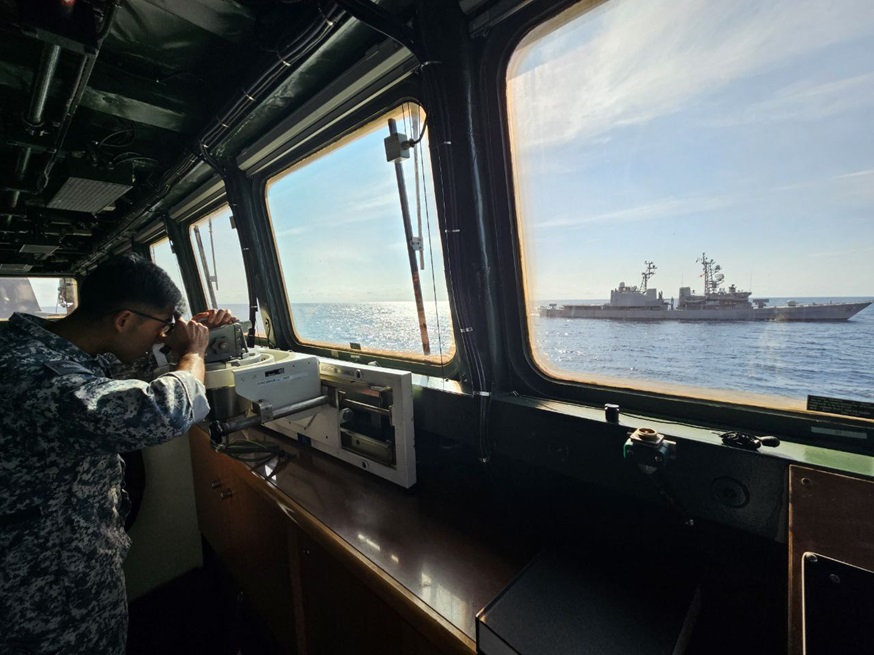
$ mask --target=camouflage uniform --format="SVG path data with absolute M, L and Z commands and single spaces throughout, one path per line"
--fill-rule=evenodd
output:
M 124 655 L 128 617 L 121 564 L 131 543 L 123 528 L 126 498 L 121 486 L 124 468 L 118 453 L 158 444 L 182 434 L 209 411 L 203 385 L 187 372 L 175 372 L 157 377 L 153 382 L 111 379 L 107 357 L 93 357 L 45 328 L 43 319 L 15 313 L 7 324 L 0 326 L 0 396 L 4 405 L 0 420 L 0 654 Z

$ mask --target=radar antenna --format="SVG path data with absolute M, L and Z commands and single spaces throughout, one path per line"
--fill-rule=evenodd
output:
M 706 258 L 706 253 L 702 253 L 702 257 L 696 261 L 702 264 L 704 273 L 703 272 L 704 282 L 705 296 L 718 293 L 720 285 L 724 279 L 724 275 L 720 273 L 721 269 L 721 265 L 715 265 L 714 260 Z
M 645 293 L 647 289 L 648 280 L 655 274 L 656 266 L 650 261 L 645 261 L 645 270 L 642 274 L 642 279 L 640 291 L 641 293 Z

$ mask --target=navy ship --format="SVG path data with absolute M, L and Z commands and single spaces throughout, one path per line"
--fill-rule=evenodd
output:
M 723 289 L 724 276 L 721 267 L 703 253 L 697 261 L 703 266 L 704 294 L 696 294 L 687 286 L 680 287 L 677 302 L 664 300 L 662 292 L 648 286 L 657 268 L 651 261 L 646 261 L 640 285 L 635 287 L 621 282 L 611 293 L 610 301 L 602 304 L 551 304 L 539 308 L 540 316 L 566 318 L 594 318 L 628 320 L 701 320 L 724 321 L 845 321 L 867 308 L 872 301 L 840 303 L 798 303 L 790 300 L 786 305 L 770 306 L 768 298 L 750 298 L 751 292 L 738 289 L 735 284 Z

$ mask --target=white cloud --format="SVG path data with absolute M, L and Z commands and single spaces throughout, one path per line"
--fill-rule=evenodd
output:
M 517 75 L 512 66 L 508 86 L 511 114 L 520 103 L 527 112 L 536 112 L 538 120 L 513 120 L 517 146 L 545 146 L 598 136 L 617 126 L 642 123 L 674 112 L 735 81 L 772 70 L 799 57 L 860 36 L 874 23 L 874 4 L 868 0 L 845 0 L 839 3 L 826 3 L 819 0 L 754 0 L 723 2 L 708 0 L 614 0 L 589 18 L 585 17 L 540 42 L 546 63 L 526 70 L 525 49 L 515 62 Z M 803 96 L 785 98 L 783 102 L 802 102 Z
M 396 220 L 400 226 L 400 204 L 396 183 L 389 177 L 385 183 L 362 185 L 353 183 L 337 188 L 336 193 L 317 202 L 314 195 L 299 191 L 285 200 L 285 204 L 279 204 L 271 197 L 271 211 L 278 236 L 298 235 L 313 229 L 322 230 L 326 227 L 337 227 L 373 221 Z M 299 204 L 294 204 L 298 197 L 303 201 Z M 414 212 L 414 198 L 410 200 Z
M 814 194 L 818 198 L 824 198 L 835 207 L 845 205 L 849 202 L 860 202 L 864 205 L 870 206 L 874 201 L 874 169 L 866 169 L 833 176 L 804 180 L 794 183 L 775 187 L 774 190 L 796 194 Z
M 718 117 L 708 122 L 709 125 L 729 127 L 737 125 L 752 124 L 782 123 L 788 121 L 821 121 L 845 112 L 865 107 L 874 106 L 874 96 L 870 92 L 874 85 L 874 72 L 823 83 L 809 80 L 792 84 L 776 91 L 770 99 L 748 105 L 741 113 Z
M 874 253 L 874 246 L 868 247 L 860 247 L 837 250 L 814 252 L 809 253 L 810 257 L 821 258 L 845 258 L 857 255 L 866 255 L 869 253 Z
M 874 176 L 874 169 L 867 169 L 837 176 L 836 180 L 837 179 L 851 179 L 863 177 L 870 177 Z
M 394 216 L 400 213 L 400 202 L 396 188 L 393 193 L 390 188 L 378 196 L 370 197 L 369 192 L 365 198 L 352 199 L 338 210 L 334 211 L 333 225 L 344 225 L 383 219 Z
M 312 229 L 311 226 L 295 226 L 277 231 L 275 237 L 280 238 L 290 236 L 296 236 L 308 232 Z
M 695 214 L 721 209 L 732 204 L 729 199 L 720 197 L 687 196 L 689 197 L 662 198 L 646 204 L 628 208 L 594 214 L 576 214 L 537 223 L 538 230 L 545 228 L 570 228 L 582 226 L 597 222 L 608 222 L 617 223 L 642 221 Z
M 316 279 L 328 276 L 335 270 L 341 270 L 340 264 L 347 266 L 360 266 L 363 270 L 374 264 L 374 255 L 366 249 L 361 248 L 352 243 L 328 241 L 323 243 L 309 244 L 302 252 L 292 251 L 282 255 L 289 262 L 288 268 L 294 270 L 294 274 Z

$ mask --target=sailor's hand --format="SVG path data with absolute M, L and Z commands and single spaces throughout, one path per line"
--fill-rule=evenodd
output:
M 177 316 L 174 328 L 170 333 L 163 338 L 163 342 L 179 357 L 189 353 L 204 354 L 209 343 L 209 329 L 205 324 L 192 320 L 188 321 Z
M 223 309 L 212 309 L 199 313 L 193 316 L 191 320 L 203 324 L 208 328 L 212 328 L 237 322 L 239 320 L 229 310 Z

